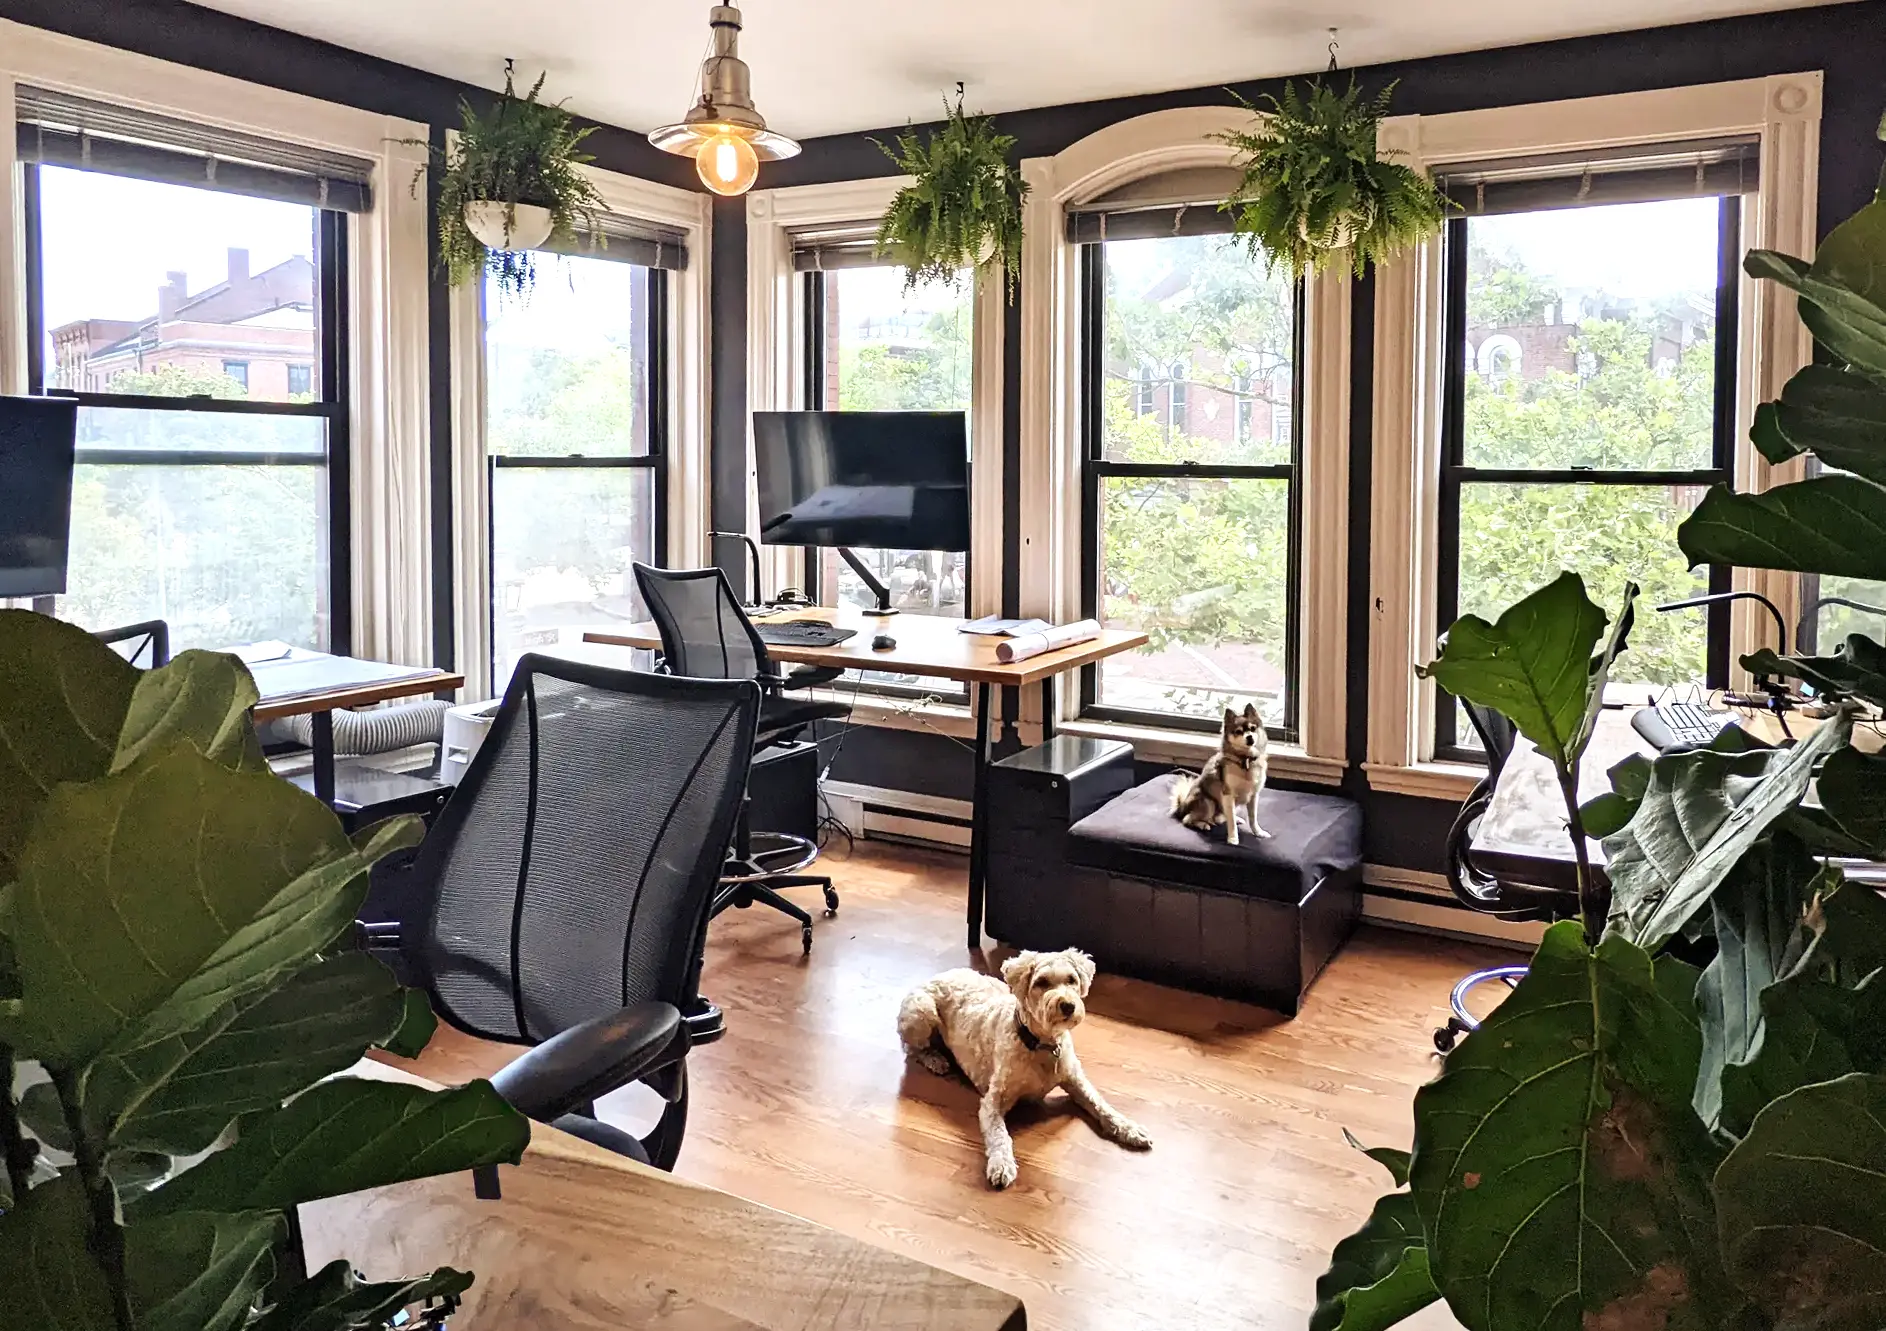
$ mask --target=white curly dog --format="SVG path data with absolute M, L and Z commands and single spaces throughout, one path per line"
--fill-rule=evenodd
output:
M 1145 1130 L 1110 1106 L 1087 1077 L 1073 1049 L 1072 1031 L 1085 1017 L 1084 1001 L 1096 971 L 1093 961 L 1084 952 L 1070 950 L 1052 953 L 1022 952 L 1001 965 L 1001 980 L 969 969 L 950 970 L 908 993 L 899 1010 L 898 1029 L 909 1058 L 928 1070 L 946 1077 L 959 1068 L 981 1093 L 979 1119 L 986 1152 L 986 1177 L 992 1188 L 1005 1188 L 1017 1178 L 1017 1166 L 1004 1115 L 1020 1101 L 1041 1099 L 1058 1086 L 1065 1089 L 1075 1104 L 1089 1115 L 1102 1136 L 1132 1150 L 1148 1150 L 1153 1143 Z

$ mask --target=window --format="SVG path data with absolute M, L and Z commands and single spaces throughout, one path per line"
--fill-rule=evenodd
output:
M 1101 717 L 1213 729 L 1224 706 L 1254 701 L 1279 735 L 1294 735 L 1297 513 L 1296 470 L 1302 292 L 1287 276 L 1272 277 L 1227 234 L 1177 234 L 1171 209 L 1140 228 L 1132 220 L 1149 214 L 1109 214 L 1105 240 L 1090 240 L 1080 217 L 1069 219 L 1082 262 L 1085 611 L 1110 625 L 1145 630 L 1151 644 L 1084 672 L 1083 711 Z M 1151 418 L 1135 412 L 1135 375 L 1142 364 L 1165 367 L 1165 411 Z M 1217 215 L 1195 208 L 1189 220 L 1215 226 Z
M 1711 484 L 1729 479 L 1733 456 L 1740 198 L 1731 194 L 1509 211 L 1453 218 L 1445 242 L 1449 360 L 1443 399 L 1438 624 L 1468 613 L 1491 617 L 1568 568 L 1581 574 L 1594 601 L 1612 611 L 1628 579 L 1644 589 L 1627 651 L 1612 668 L 1613 682 L 1668 687 L 1727 683 L 1727 609 L 1657 613 L 1655 606 L 1728 587 L 1727 570 L 1690 570 L 1676 543 L 1677 527 Z M 1444 692 L 1437 701 L 1437 754 L 1460 756 L 1473 742 L 1470 728 Z
M 344 651 L 349 647 L 346 352 L 346 216 L 333 209 L 176 183 L 170 176 L 201 160 L 149 146 L 111 154 L 139 176 L 64 166 L 59 132 L 23 125 L 30 387 L 77 398 L 80 404 L 69 588 L 55 612 L 92 629 L 161 617 L 169 623 L 174 648 L 219 647 L 266 639 Z M 285 351 L 304 357 L 309 374 L 302 400 L 249 368 Z M 22 88 L 22 121 L 33 111 Z
M 304 400 L 312 394 L 312 366 L 305 364 L 289 364 L 287 368 L 287 391 L 291 399 Z
M 623 625 L 645 617 L 632 574 L 633 563 L 665 560 L 666 456 L 665 393 L 667 272 L 616 258 L 539 255 L 537 282 L 526 297 L 504 296 L 491 284 L 484 294 L 488 450 L 490 458 L 490 540 L 494 690 L 501 693 L 519 656 L 532 650 L 580 640 L 584 629 Z M 628 244 L 611 244 L 608 254 L 637 254 Z
M 808 408 L 839 411 L 971 410 L 973 285 L 969 280 L 905 291 L 902 268 L 871 266 L 808 274 Z M 904 613 L 961 616 L 967 601 L 968 563 L 964 552 L 856 550 L 856 554 L 890 590 L 892 604 Z M 876 600 L 834 550 L 817 550 L 816 587 L 835 588 L 841 601 L 867 608 Z

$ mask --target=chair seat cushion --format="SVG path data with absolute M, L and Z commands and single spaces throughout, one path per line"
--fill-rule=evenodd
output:
M 1172 789 L 1179 776 L 1170 773 L 1124 792 L 1068 829 L 1067 855 L 1072 863 L 1158 881 L 1177 883 L 1241 896 L 1296 903 L 1307 899 L 1319 882 L 1332 873 L 1354 870 L 1362 859 L 1362 814 L 1356 803 L 1342 797 L 1266 788 L 1258 800 L 1258 821 L 1273 836 L 1261 839 L 1241 827 L 1239 845 L 1228 845 L 1221 827 L 1204 834 L 1186 827 L 1170 813 Z

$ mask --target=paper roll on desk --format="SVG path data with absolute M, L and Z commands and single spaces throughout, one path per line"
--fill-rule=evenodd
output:
M 1036 656 L 1099 637 L 1102 629 L 1096 620 L 1086 619 L 1068 625 L 1052 627 L 1040 632 L 1007 639 L 998 644 L 996 650 L 997 660 L 1003 664 L 1012 664 Z

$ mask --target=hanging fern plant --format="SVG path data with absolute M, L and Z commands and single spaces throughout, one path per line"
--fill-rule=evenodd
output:
M 1321 270 L 1345 254 L 1358 277 L 1370 262 L 1380 263 L 1439 232 L 1449 203 L 1425 174 L 1380 157 L 1376 132 L 1389 107 L 1394 84 L 1366 101 L 1353 81 L 1343 94 L 1314 80 L 1305 99 L 1287 82 L 1282 99 L 1268 98 L 1268 113 L 1240 98 L 1246 108 L 1263 117 L 1256 128 L 1213 136 L 1237 150 L 1242 179 L 1222 208 L 1235 214 L 1235 228 L 1256 258 L 1261 254 L 1269 266 L 1286 263 L 1294 276 Z
M 913 182 L 898 193 L 882 221 L 877 239 L 877 256 L 893 258 L 906 268 L 906 290 L 931 282 L 955 282 L 964 269 L 1002 263 L 1012 300 L 1021 264 L 1022 206 L 1028 188 L 1009 156 L 1016 139 L 996 133 L 988 116 L 964 116 L 961 84 L 943 127 L 923 142 L 913 130 L 898 135 L 895 147 L 876 144 Z
M 578 128 L 562 105 L 538 101 L 544 80 L 541 75 L 524 98 L 516 97 L 508 61 L 503 92 L 489 113 L 482 115 L 467 101 L 461 101 L 461 125 L 455 142 L 433 154 L 440 173 L 439 226 L 441 264 L 453 286 L 462 285 L 488 271 L 504 295 L 527 294 L 535 278 L 534 247 L 550 240 L 571 243 L 580 229 L 594 233 L 602 199 L 579 166 L 594 159 L 579 149 L 594 127 Z M 514 247 L 489 246 L 472 229 L 479 221 L 487 232 L 495 225 L 504 237 L 520 237 Z M 544 217 L 528 215 L 535 208 L 547 213 L 547 236 L 531 234 L 543 230 Z M 480 205 L 500 205 L 496 216 Z

